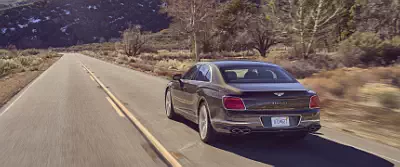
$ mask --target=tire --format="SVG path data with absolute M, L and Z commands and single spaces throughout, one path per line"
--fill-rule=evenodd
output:
M 199 108 L 198 124 L 199 132 L 200 139 L 205 143 L 207 143 L 209 144 L 215 141 L 217 137 L 217 134 L 213 128 L 210 121 L 209 112 L 205 103 L 202 103 Z
M 168 89 L 165 96 L 165 108 L 166 114 L 168 118 L 173 120 L 177 118 L 177 114 L 175 113 L 174 108 L 172 102 L 172 98 L 171 91 Z

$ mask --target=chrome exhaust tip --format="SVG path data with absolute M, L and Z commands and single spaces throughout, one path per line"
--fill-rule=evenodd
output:
M 311 125 L 309 129 L 309 131 L 313 133 L 319 130 L 321 127 L 320 125 Z
M 237 128 L 235 128 L 230 131 L 234 134 L 239 134 L 243 133 L 241 129 Z
M 239 135 L 243 135 L 251 133 L 251 130 L 247 128 L 242 128 L 244 129 L 240 128 L 235 128 L 231 129 L 231 132 L 234 134 Z
M 242 130 L 243 134 L 247 134 L 251 133 L 251 130 L 249 129 L 244 129 Z

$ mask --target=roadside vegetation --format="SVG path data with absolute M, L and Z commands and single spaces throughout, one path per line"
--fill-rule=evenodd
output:
M 43 65 L 46 62 L 50 59 L 61 56 L 58 53 L 45 50 L 30 49 L 24 50 L 20 50 L 12 49 L 10 50 L 0 49 L 0 77 L 6 76 L 10 74 L 15 73 L 29 71 L 34 71 L 43 70 L 45 69 Z
M 62 56 L 56 52 L 48 50 L 31 49 L 21 50 L 17 50 L 14 46 L 10 46 L 6 49 L 0 49 L 0 107 L 3 105 L 16 94 L 33 80 L 49 67 Z

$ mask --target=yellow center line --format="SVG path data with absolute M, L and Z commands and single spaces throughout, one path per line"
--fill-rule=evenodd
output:
M 95 81 L 93 77 L 91 76 L 90 75 L 91 80 Z
M 93 72 L 92 72 L 81 62 L 82 65 L 102 88 L 115 103 L 128 117 L 142 133 L 147 139 L 157 150 L 170 164 L 171 166 L 176 167 L 182 167 L 182 166 L 176 158 L 158 141 L 149 131 L 129 110 L 117 99 L 99 79 L 95 76 Z
M 106 97 L 106 98 L 115 110 L 120 117 L 125 117 L 125 116 L 113 101 L 108 97 Z

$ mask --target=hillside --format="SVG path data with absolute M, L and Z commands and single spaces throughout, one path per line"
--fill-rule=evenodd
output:
M 142 25 L 143 29 L 149 31 L 158 31 L 168 27 L 169 23 L 167 16 L 159 13 L 160 4 L 162 3 L 158 0 L 92 0 L 88 1 L 76 0 L 52 0 L 54 1 L 37 2 L 32 5 L 27 5 L 6 10 L 0 17 L 0 47 L 4 47 L 11 44 L 15 45 L 19 48 L 29 48 L 33 47 L 37 48 L 70 46 L 76 44 L 107 41 L 120 35 L 120 31 L 126 29 L 131 24 L 138 24 Z

